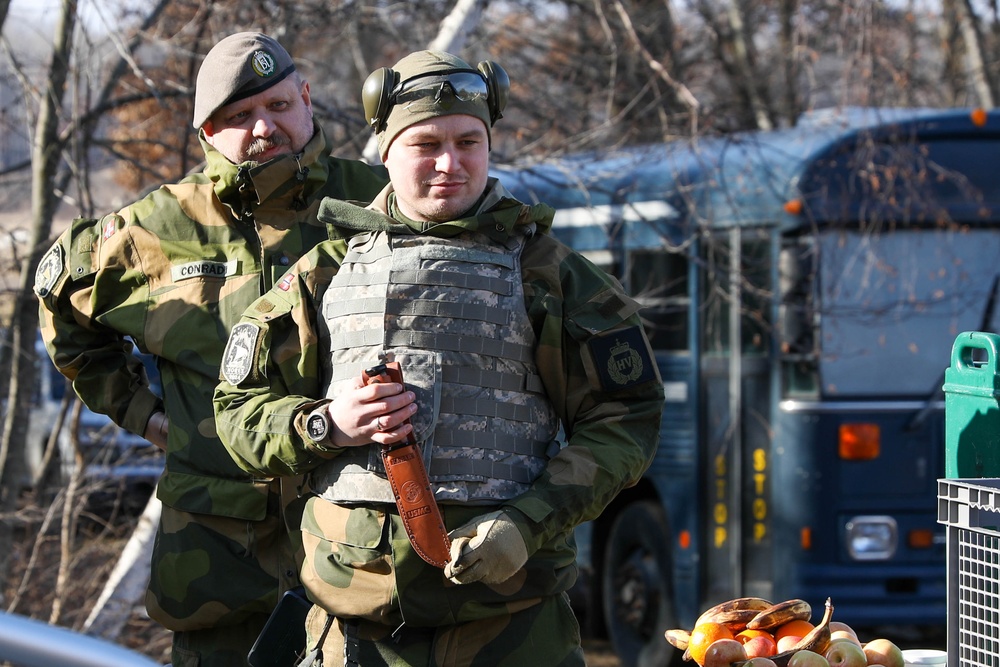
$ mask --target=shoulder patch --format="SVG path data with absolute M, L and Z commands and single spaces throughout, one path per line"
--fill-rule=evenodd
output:
M 65 263 L 63 250 L 60 243 L 56 242 L 44 255 L 37 266 L 34 284 L 34 290 L 37 296 L 43 298 L 50 294 L 64 270 Z
M 639 326 L 634 327 L 591 338 L 588 344 L 598 372 L 602 389 L 606 391 L 619 391 L 655 379 L 655 371 Z
M 247 323 L 240 323 L 233 327 L 222 360 L 222 374 L 224 379 L 232 385 L 237 386 L 249 377 L 256 361 L 261 330 L 258 326 Z

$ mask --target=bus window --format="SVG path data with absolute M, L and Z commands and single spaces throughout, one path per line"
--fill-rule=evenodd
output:
M 781 359 L 783 394 L 789 396 L 801 397 L 815 396 L 818 389 L 818 373 L 816 361 L 817 325 L 815 299 L 816 277 L 816 245 L 814 239 L 810 237 L 786 239 L 779 254 L 778 278 L 779 282 L 779 354 Z
M 687 257 L 680 253 L 673 253 L 663 250 L 643 250 L 630 253 L 626 289 L 643 305 L 642 316 L 652 347 L 657 350 L 684 351 L 689 349 L 688 338 L 689 286 Z
M 702 271 L 702 346 L 705 354 L 728 356 L 732 348 L 730 324 L 733 300 L 737 298 L 740 315 L 740 347 L 744 355 L 763 356 L 768 354 L 771 323 L 770 249 L 769 230 L 744 230 L 738 234 L 741 251 L 739 261 L 740 266 L 733 270 L 730 238 L 722 235 L 712 235 L 704 245 Z

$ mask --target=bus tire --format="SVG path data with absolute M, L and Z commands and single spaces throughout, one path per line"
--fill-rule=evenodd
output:
M 603 610 L 609 638 L 624 667 L 661 667 L 670 663 L 679 664 L 681 655 L 664 639 L 664 630 L 677 627 L 672 598 L 671 573 L 666 514 L 658 502 L 645 500 L 628 504 L 616 517 L 610 529 L 601 575 Z

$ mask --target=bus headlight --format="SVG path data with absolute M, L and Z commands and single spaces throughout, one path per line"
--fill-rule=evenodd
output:
M 856 560 L 886 560 L 893 556 L 897 547 L 897 523 L 891 516 L 857 516 L 847 522 L 845 527 L 847 548 L 851 557 Z

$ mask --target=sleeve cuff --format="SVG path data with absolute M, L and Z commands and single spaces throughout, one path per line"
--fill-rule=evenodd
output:
M 129 404 L 125 414 L 124 420 L 121 426 L 127 430 L 142 437 L 149 419 L 153 413 L 159 411 L 164 412 L 162 399 L 147 388 L 143 388 L 136 392 Z

